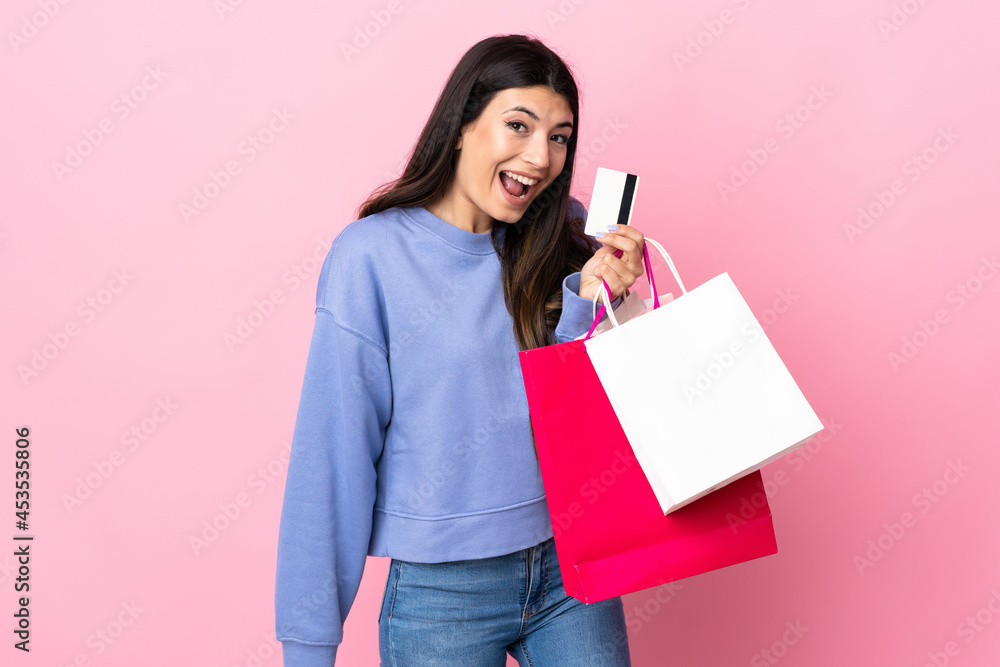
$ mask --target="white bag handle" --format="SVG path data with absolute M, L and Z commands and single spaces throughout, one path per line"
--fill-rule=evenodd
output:
M 613 327 L 619 326 L 613 311 L 610 305 L 611 301 L 610 295 L 602 281 L 592 301 L 592 316 L 595 320 L 597 316 L 596 306 L 599 298 L 603 296 L 604 306 Z M 651 238 L 644 236 L 644 242 L 652 243 L 654 248 L 661 254 L 676 281 L 680 287 L 682 294 L 687 294 L 686 290 L 670 256 L 658 242 Z M 654 298 L 654 304 L 658 302 L 658 294 L 652 274 L 652 270 L 648 258 L 648 249 L 644 247 L 644 260 L 646 264 L 646 272 Z

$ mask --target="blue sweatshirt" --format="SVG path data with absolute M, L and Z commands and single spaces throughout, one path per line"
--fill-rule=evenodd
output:
M 488 233 L 477 234 L 453 226 L 421 207 L 393 208 L 348 224 L 334 239 L 319 276 L 315 322 L 293 436 L 279 529 L 275 599 L 277 639 L 282 642 L 285 667 L 333 666 L 344 623 L 358 591 L 367 555 L 428 563 L 490 557 L 524 549 L 553 536 L 542 480 L 532 445 L 528 407 L 510 315 L 505 307 L 500 277 L 501 265 Z M 554 333 L 559 343 L 585 334 L 593 321 L 591 300 L 579 297 L 579 271 L 564 278 L 562 314 Z

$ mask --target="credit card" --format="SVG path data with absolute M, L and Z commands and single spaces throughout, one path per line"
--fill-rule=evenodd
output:
M 607 232 L 608 225 L 617 224 L 630 224 L 638 182 L 638 176 L 624 172 L 598 167 L 591 202 L 588 209 L 585 233 L 593 236 L 598 232 Z

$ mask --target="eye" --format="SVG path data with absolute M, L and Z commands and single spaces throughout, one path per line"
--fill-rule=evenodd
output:
M 514 120 L 515 121 L 505 121 L 505 124 L 510 127 L 517 133 L 518 131 L 515 126 L 526 128 L 527 126 L 523 122 Z M 553 135 L 552 139 L 556 139 L 559 145 L 567 145 L 569 140 L 569 136 L 562 134 L 557 135 Z

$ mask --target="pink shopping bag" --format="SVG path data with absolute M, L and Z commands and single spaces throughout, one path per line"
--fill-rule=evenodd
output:
M 665 516 L 656 497 L 635 456 L 587 354 L 583 339 L 519 352 L 519 357 L 565 592 L 588 604 L 778 552 L 772 522 L 759 470 L 753 472 Z M 653 286 L 654 304 L 659 306 L 647 255 L 644 249 L 647 274 Z

